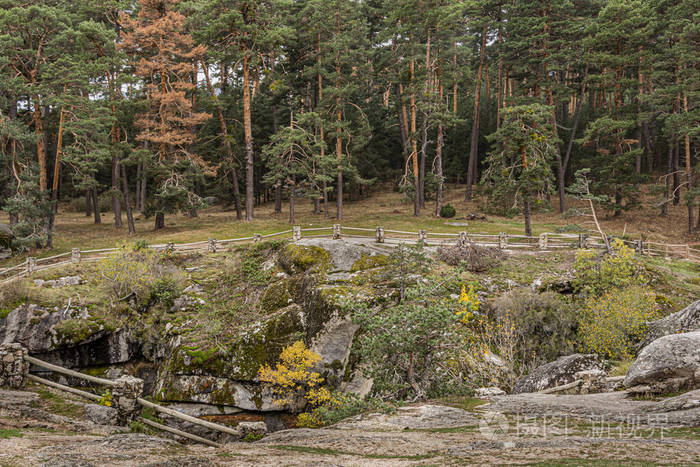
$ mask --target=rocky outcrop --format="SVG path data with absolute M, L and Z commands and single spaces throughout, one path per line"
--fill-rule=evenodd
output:
M 554 361 L 538 367 L 529 374 L 517 381 L 512 390 L 513 394 L 538 392 L 550 388 L 574 382 L 577 378 L 576 373 L 588 370 L 604 370 L 604 365 L 597 355 L 593 354 L 575 354 L 567 356 L 561 357 Z
M 647 328 L 647 333 L 644 341 L 640 344 L 639 348 L 643 348 L 655 340 L 661 337 L 672 334 L 683 333 L 700 330 L 700 300 L 697 300 L 682 310 L 658 320 L 648 323 Z
M 700 386 L 700 331 L 670 335 L 659 338 L 642 349 L 636 360 L 629 369 L 624 381 L 624 387 L 633 388 L 637 392 L 666 393 L 676 392 L 682 389 L 690 389 Z
M 25 304 L 14 309 L 4 320 L 0 319 L 0 343 L 9 343 L 16 342 L 26 347 L 29 353 L 56 364 L 72 368 L 128 362 L 137 354 L 140 346 L 127 330 L 113 328 L 91 317 L 87 309 L 66 308 L 60 309 L 43 307 L 33 304 Z

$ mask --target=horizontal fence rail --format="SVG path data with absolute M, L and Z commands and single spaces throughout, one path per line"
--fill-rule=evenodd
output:
M 139 405 L 175 418 L 216 431 L 239 437 L 242 432 L 233 428 L 197 418 L 146 400 L 141 397 L 136 397 L 133 401 Z M 111 380 L 96 377 L 46 362 L 28 355 L 23 355 L 24 360 L 38 367 L 57 373 L 114 388 L 118 386 L 118 382 Z M 40 377 L 29 373 L 27 377 L 30 381 L 60 390 L 95 401 L 103 400 L 103 396 L 92 393 Z M 219 443 L 201 437 L 139 416 L 138 420 L 148 426 L 175 434 L 209 446 L 220 447 Z
M 258 242 L 268 238 L 290 236 L 294 242 L 305 238 L 374 238 L 376 242 L 393 244 L 412 239 L 434 246 L 452 243 L 456 240 L 470 242 L 480 246 L 495 246 L 501 249 L 520 250 L 534 249 L 543 250 L 580 249 L 605 249 L 605 240 L 599 235 L 564 233 L 543 233 L 538 236 L 531 236 L 501 233 L 496 234 L 461 232 L 457 233 L 395 230 L 391 229 L 354 227 L 337 224 L 331 226 L 302 228 L 296 225 L 292 229 L 263 235 L 255 233 L 251 236 L 219 240 L 215 239 L 178 244 L 172 242 L 147 246 L 152 250 L 168 253 L 203 251 L 217 252 L 220 247 L 239 243 Z M 63 253 L 44 258 L 27 257 L 23 262 L 16 265 L 0 269 L 0 285 L 49 269 L 89 261 L 97 261 L 120 249 L 108 248 L 82 250 L 74 247 L 71 252 Z M 622 239 L 623 243 L 642 255 L 681 259 L 700 264 L 700 244 L 668 244 L 649 241 Z

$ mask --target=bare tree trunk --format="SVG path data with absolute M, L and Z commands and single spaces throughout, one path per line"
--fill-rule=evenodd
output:
M 93 186 L 92 193 L 92 199 L 94 219 L 94 224 L 101 224 L 101 215 L 99 207 L 99 202 L 97 188 Z
M 337 188 L 336 211 L 336 217 L 338 220 L 342 219 L 343 197 L 343 181 L 342 158 L 342 141 L 341 134 L 342 114 L 340 90 L 340 79 L 341 73 L 340 58 L 337 53 L 335 58 L 336 72 L 336 92 L 338 92 L 336 99 L 336 121 L 337 125 L 336 132 L 336 154 L 338 166 L 337 167 Z M 336 9 L 336 31 L 339 36 L 340 33 L 340 10 Z
M 674 194 L 673 205 L 680 205 L 680 187 L 679 189 L 680 181 L 680 171 L 679 148 L 680 146 L 678 141 L 674 139 L 673 165 L 673 192 Z
M 157 212 L 155 217 L 155 221 L 154 230 L 156 231 L 164 228 L 165 226 L 164 217 L 164 213 L 162 212 Z
M 217 111 L 217 117 L 219 121 L 221 133 L 226 151 L 227 158 L 231 166 L 231 171 L 233 192 L 234 202 L 238 219 L 242 219 L 242 214 L 237 172 L 235 166 L 235 159 L 229 138 L 228 137 L 228 132 L 221 105 L 215 92 L 209 76 L 208 69 L 203 58 L 201 63 L 206 83 L 210 94 L 215 104 Z M 222 92 L 224 85 L 225 81 L 222 81 Z
M 416 134 L 416 107 L 415 84 L 415 65 L 413 60 L 411 60 L 410 65 L 411 97 L 410 95 L 411 130 L 410 131 L 411 153 L 414 181 L 414 216 L 420 216 L 420 185 L 419 181 L 420 177 L 419 170 Z
M 480 51 L 480 60 L 477 74 L 475 94 L 473 124 L 472 129 L 470 151 L 468 163 L 467 184 L 465 200 L 472 200 L 472 186 L 476 180 L 476 175 L 478 152 L 479 126 L 481 84 L 485 59 L 485 53 L 487 28 L 485 25 L 482 31 Z
M 144 163 L 142 173 L 142 178 L 140 188 L 140 194 L 138 195 L 140 198 L 140 211 L 143 213 L 146 208 L 147 190 L 147 180 L 148 180 L 147 176 L 146 167 Z
M 43 119 L 39 96 L 35 95 L 33 98 L 34 104 L 33 118 L 35 126 L 37 157 L 39 168 L 39 187 L 41 192 L 45 192 L 47 189 L 46 151 Z
M 688 132 L 686 132 L 684 139 L 685 158 L 686 166 L 687 191 L 691 192 L 693 188 L 692 169 L 690 149 L 690 137 Z M 693 199 L 688 198 L 688 229 L 690 234 L 693 234 L 695 229 Z M 688 114 L 688 102 L 687 95 L 684 95 L 683 100 L 683 107 L 686 114 Z
M 122 187 L 126 212 L 129 235 L 133 235 L 135 233 L 135 229 L 133 215 L 130 200 L 129 189 L 126 169 L 124 165 L 120 164 L 121 169 Z
M 251 110 L 250 80 L 249 59 L 246 49 L 244 50 L 243 67 L 243 107 L 245 147 L 246 155 L 246 197 L 245 201 L 246 209 L 246 221 L 252 221 L 254 218 L 254 201 L 255 197 L 254 182 L 254 161 Z
M 89 218 L 92 214 L 91 196 L 91 192 L 90 190 L 86 190 L 85 195 L 85 216 Z
M 557 161 L 558 163 L 557 178 L 560 214 L 566 212 L 565 182 L 565 178 L 573 148 L 574 141 L 576 137 L 576 133 L 579 125 L 583 99 L 586 91 L 586 80 L 588 73 L 588 63 L 586 66 L 583 76 L 583 80 L 581 88 L 576 104 L 574 115 L 574 119 L 569 140 L 563 161 L 559 151 L 557 153 Z
M 143 163 L 139 162 L 137 165 L 136 183 L 135 188 L 135 204 L 134 209 L 138 211 L 142 211 L 140 194 L 141 188 L 141 182 L 143 167 Z

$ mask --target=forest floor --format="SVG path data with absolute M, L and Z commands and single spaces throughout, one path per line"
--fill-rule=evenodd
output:
M 55 230 L 54 249 L 31 252 L 34 257 L 50 256 L 77 247 L 84 249 L 114 247 L 129 242 L 143 240 L 151 244 L 171 242 L 182 243 L 206 240 L 210 238 L 224 239 L 250 236 L 254 233 L 265 234 L 289 229 L 288 204 L 284 202 L 282 214 L 274 214 L 274 203 L 266 203 L 255 208 L 255 220 L 250 222 L 238 221 L 233 207 L 217 206 L 202 210 L 195 219 L 179 213 L 166 216 L 166 227 L 158 231 L 153 231 L 153 218 L 145 218 L 141 213 L 135 213 L 136 234 L 129 237 L 124 214 L 124 226 L 118 229 L 114 227 L 114 217 L 111 212 L 103 213 L 101 225 L 94 225 L 92 217 L 86 217 L 83 212 L 70 212 L 67 205 L 60 205 Z M 388 229 L 416 231 L 422 229 L 432 232 L 452 232 L 525 234 L 522 216 L 510 218 L 486 214 L 487 220 L 467 220 L 470 214 L 481 215 L 484 200 L 464 201 L 464 186 L 450 185 L 445 192 L 444 203 L 451 203 L 456 209 L 456 217 L 449 219 L 439 218 L 434 215 L 435 201 L 428 200 L 420 218 L 413 217 L 413 204 L 401 193 L 390 191 L 379 191 L 358 201 L 344 202 L 342 224 L 357 227 L 373 228 L 380 226 Z M 615 218 L 600 213 L 602 227 L 608 234 L 621 235 L 664 243 L 700 243 L 700 234 L 691 235 L 687 234 L 687 209 L 684 205 L 670 206 L 668 217 L 658 216 L 659 209 L 652 207 L 650 195 L 649 202 L 643 202 L 639 209 L 625 211 Z M 576 233 L 581 229 L 589 231 L 595 228 L 588 216 L 562 216 L 557 211 L 558 197 L 551 198 L 552 210 L 533 213 L 533 233 L 564 231 Z M 330 226 L 335 223 L 335 203 L 330 203 L 330 217 L 326 220 L 322 214 L 314 214 L 310 200 L 299 200 L 296 206 L 295 224 L 303 228 Z M 7 260 L 0 261 L 0 265 L 15 264 L 19 258 Z M 0 223 L 8 222 L 7 216 L 3 211 L 0 215 Z M 569 199 L 569 208 L 578 204 Z

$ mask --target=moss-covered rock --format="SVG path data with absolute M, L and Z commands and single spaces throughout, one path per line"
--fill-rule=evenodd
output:
M 304 246 L 293 244 L 288 244 L 282 251 L 279 257 L 279 263 L 286 272 L 290 274 L 294 274 L 306 272 L 313 268 L 317 270 L 322 271 L 328 268 L 331 262 L 331 255 L 324 249 L 317 246 Z
M 362 271 L 369 269 L 386 266 L 389 258 L 385 255 L 380 254 L 372 255 L 363 254 L 359 260 L 358 260 L 352 265 L 351 272 L 355 272 Z
M 292 298 L 288 290 L 287 281 L 283 280 L 272 284 L 263 292 L 260 302 L 261 310 L 266 314 L 285 307 L 289 305 L 292 300 Z

